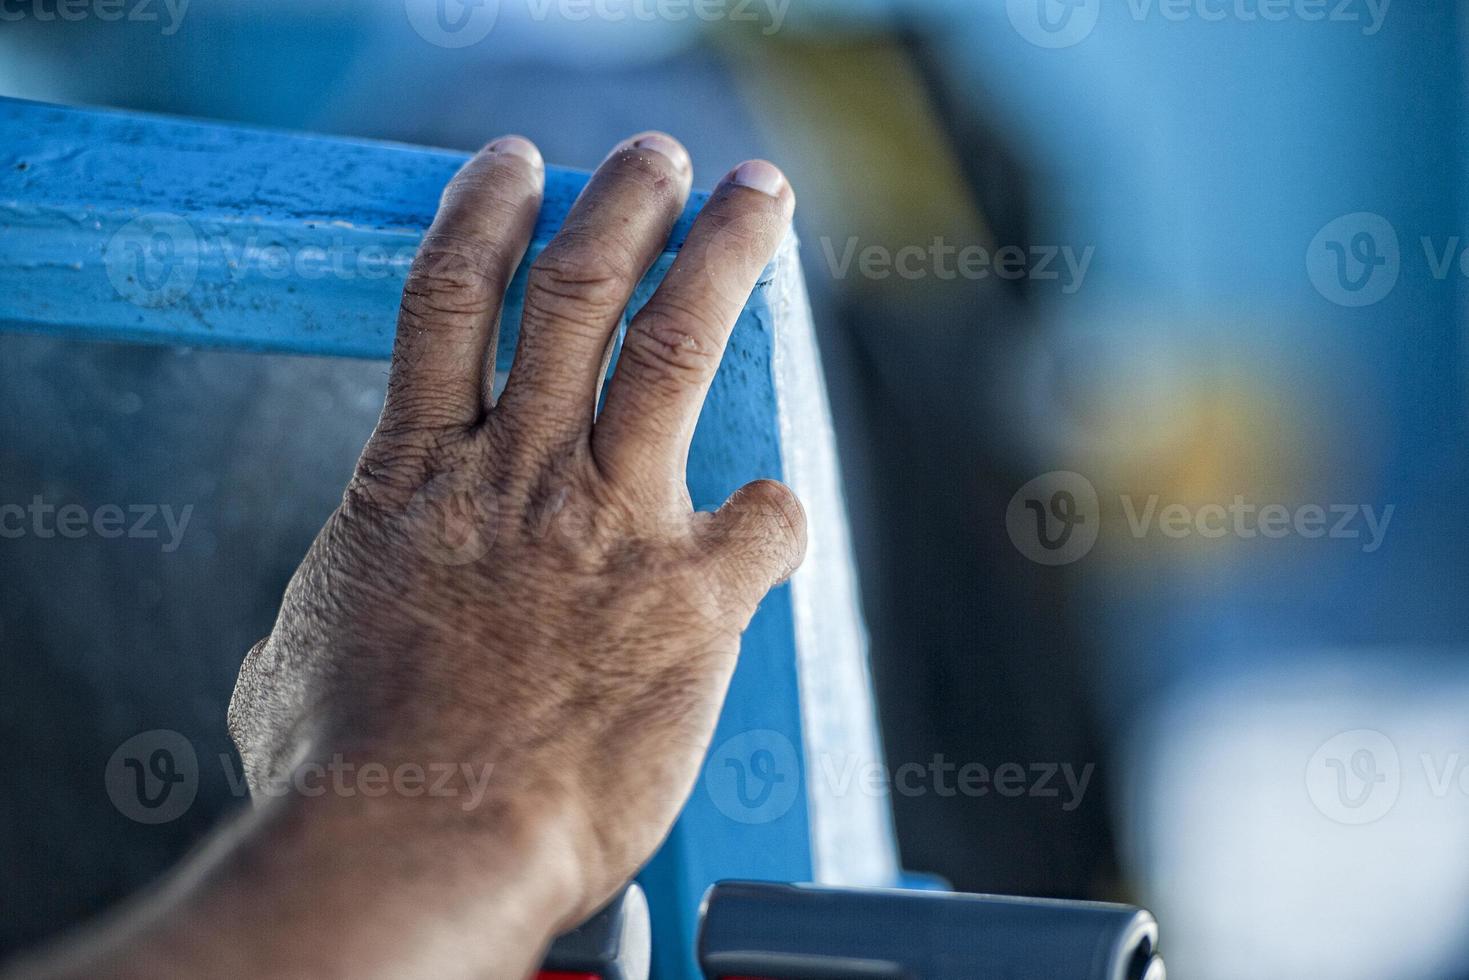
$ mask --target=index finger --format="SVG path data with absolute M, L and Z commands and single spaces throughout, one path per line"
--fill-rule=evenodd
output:
M 536 146 L 520 136 L 505 136 L 489 144 L 465 164 L 445 189 L 438 213 L 423 240 L 403 289 L 384 416 L 394 424 L 416 428 L 428 425 L 471 425 L 484 412 L 498 321 L 505 290 L 530 241 L 542 197 L 544 165 Z

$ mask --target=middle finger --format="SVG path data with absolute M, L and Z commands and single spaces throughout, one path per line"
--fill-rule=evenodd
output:
M 621 142 L 592 176 L 555 237 L 533 263 L 527 280 L 518 347 L 499 409 L 531 425 L 551 445 L 588 434 L 595 409 L 595 400 L 611 337 L 636 286 L 663 249 L 688 196 L 692 177 L 688 153 L 668 135 L 651 131 Z

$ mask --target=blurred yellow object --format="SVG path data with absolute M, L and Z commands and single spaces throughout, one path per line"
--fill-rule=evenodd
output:
M 846 242 L 881 245 L 890 250 L 940 240 L 955 246 L 975 245 L 994 248 L 993 236 L 968 185 L 954 147 L 933 109 L 933 98 L 915 68 L 910 53 L 891 35 L 871 34 L 835 38 L 795 37 L 775 41 L 728 32 L 719 35 L 733 71 L 760 110 L 756 115 L 795 181 L 801 206 L 810 224 L 819 227 L 826 245 L 840 254 Z M 873 287 L 872 281 L 856 275 L 856 288 Z M 799 174 L 820 175 L 819 179 L 800 180 Z

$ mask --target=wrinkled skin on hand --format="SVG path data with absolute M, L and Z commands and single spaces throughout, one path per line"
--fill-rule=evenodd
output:
M 683 477 L 690 437 L 731 327 L 789 223 L 794 198 L 777 170 L 759 161 L 737 167 L 713 193 L 659 291 L 630 325 L 602 413 L 594 417 L 611 337 L 635 284 L 659 254 L 687 197 L 692 169 L 681 145 L 651 132 L 624 142 L 608 157 L 530 273 L 515 364 L 499 401 L 489 398 L 500 303 L 532 232 L 544 178 L 539 153 L 517 136 L 496 141 L 471 160 L 451 184 L 406 283 L 385 409 L 344 496 L 291 581 L 273 631 L 246 658 L 231 705 L 230 725 L 256 795 L 309 760 L 492 766 L 485 799 L 469 810 L 463 797 L 409 799 L 427 830 L 443 825 L 472 840 L 479 823 L 543 821 L 564 828 L 556 842 L 576 869 L 570 919 L 592 912 L 653 853 L 692 788 L 738 654 L 740 635 L 765 593 L 800 564 L 805 520 L 790 490 L 766 480 L 742 488 L 716 513 L 694 513 Z

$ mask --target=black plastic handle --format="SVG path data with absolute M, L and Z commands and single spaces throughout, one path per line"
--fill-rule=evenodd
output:
M 1102 980 L 1165 980 L 1165 969 L 1157 952 L 1158 926 L 1150 912 L 1126 905 L 924 891 L 845 889 L 757 882 L 727 882 L 714 885 L 706 895 L 699 942 L 700 963 L 708 978 L 759 978 L 763 980 Z

